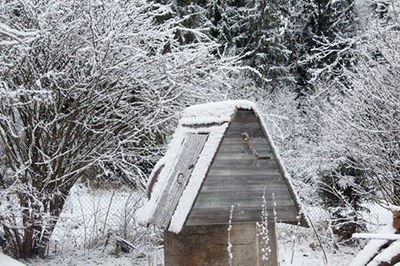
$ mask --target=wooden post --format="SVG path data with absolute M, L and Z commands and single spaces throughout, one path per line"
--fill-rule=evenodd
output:
M 263 265 L 273 266 L 277 266 L 278 264 L 278 249 L 276 235 L 276 224 L 274 221 L 270 221 L 267 226 L 268 230 L 269 241 L 269 245 L 271 249 L 271 253 L 269 255 L 267 263 Z
M 164 238 L 165 266 L 217 265 L 229 265 L 229 255 L 227 249 L 228 245 L 227 241 L 228 225 L 210 225 L 208 226 L 189 226 L 184 228 L 179 235 L 165 231 Z M 263 261 L 261 247 L 257 233 L 256 223 L 249 223 L 233 224 L 231 231 L 231 239 L 233 259 L 233 265 L 259 265 L 278 266 L 277 245 L 274 222 L 269 222 L 268 225 L 270 253 L 268 261 Z

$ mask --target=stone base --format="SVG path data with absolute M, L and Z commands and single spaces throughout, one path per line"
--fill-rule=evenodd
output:
M 164 237 L 165 266 L 189 266 L 200 265 L 204 266 L 213 265 L 230 265 L 230 260 L 228 250 L 228 225 L 214 225 L 210 226 L 186 226 L 179 235 L 169 232 L 165 232 Z M 272 251 L 267 262 L 263 262 L 255 223 L 247 223 L 243 224 L 233 224 L 230 235 L 232 247 L 232 265 L 278 265 L 276 252 L 277 250 L 274 226 L 269 226 L 269 235 L 270 241 L 269 245 Z

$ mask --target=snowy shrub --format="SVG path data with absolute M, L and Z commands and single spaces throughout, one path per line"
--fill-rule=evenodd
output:
M 149 169 L 162 153 L 162 145 L 171 126 L 170 121 L 175 119 L 182 108 L 189 104 L 214 99 L 218 92 L 228 87 L 236 72 L 235 58 L 217 58 L 210 53 L 217 45 L 207 38 L 199 38 L 199 42 L 182 46 L 175 37 L 176 31 L 184 31 L 174 17 L 157 24 L 157 16 L 171 11 L 169 7 L 140 0 L 136 1 L 16 1 L 12 0 L 0 3 L 0 146 L 1 154 L 0 197 L 0 222 L 3 226 L 9 252 L 18 257 L 44 256 L 51 236 L 72 187 L 79 178 L 122 179 L 139 189 L 144 189 Z M 191 32 L 201 37 L 203 32 L 191 28 Z

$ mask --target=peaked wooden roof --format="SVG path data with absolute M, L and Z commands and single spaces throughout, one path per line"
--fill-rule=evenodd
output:
M 247 101 L 227 101 L 193 106 L 186 109 L 174 134 L 165 156 L 156 165 L 149 179 L 149 188 L 150 199 L 140 211 L 140 218 L 142 223 L 150 223 L 179 234 L 184 225 L 222 224 L 228 223 L 230 218 L 235 222 L 253 222 L 261 220 L 261 212 L 263 208 L 270 211 L 269 219 L 275 218 L 279 221 L 294 223 L 299 221 L 299 205 L 288 175 L 283 167 L 266 128 L 261 119 L 254 103 Z M 302 215 L 300 221 L 303 225 L 307 225 Z M 231 208 L 233 208 L 233 217 L 229 217 Z

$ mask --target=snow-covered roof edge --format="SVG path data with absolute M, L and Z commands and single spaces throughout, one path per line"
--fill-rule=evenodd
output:
M 299 199 L 300 198 L 294 188 L 291 175 L 283 164 L 283 160 L 279 154 L 279 150 L 274 143 L 272 136 L 262 117 L 260 111 L 256 105 L 253 109 L 255 114 L 258 118 L 266 135 L 267 140 L 271 147 L 273 153 L 276 159 L 277 163 L 286 183 L 290 193 L 295 203 L 299 208 L 300 213 L 301 217 L 301 221 L 300 221 L 303 226 L 307 226 L 309 227 L 311 223 L 308 217 L 304 211 L 305 209 Z
M 163 164 L 164 168 L 160 171 L 158 181 L 154 184 L 152 194 L 148 202 L 147 202 L 138 210 L 138 214 L 136 218 L 139 224 L 145 224 L 149 223 L 155 211 L 158 200 L 161 196 L 164 189 L 168 182 L 168 178 L 163 178 L 164 176 L 167 177 L 172 170 L 175 163 L 176 156 L 172 156 L 175 154 L 178 154 L 180 150 L 180 145 L 184 139 L 185 131 L 177 129 L 174 133 L 171 141 L 168 145 L 167 151 L 165 155 L 161 160 L 161 163 L 156 163 L 157 168 L 155 167 L 152 172 L 150 176 L 151 178 L 148 182 L 147 187 L 149 187 L 156 172 Z
M 202 184 L 204 180 L 222 139 L 225 131 L 228 126 L 228 123 L 224 123 L 223 125 L 214 127 L 210 132 L 209 139 L 205 144 L 203 150 L 200 155 L 191 175 L 191 177 L 180 199 L 176 209 L 172 217 L 168 230 L 175 233 L 179 233 L 182 229 L 189 214 L 195 202 L 195 200 L 200 190 Z
M 236 111 L 238 109 L 256 109 L 256 104 L 250 101 L 246 100 L 229 100 L 227 101 L 214 102 L 208 103 L 195 105 L 187 108 L 184 111 L 183 116 L 180 121 L 180 125 L 188 125 L 211 124 L 216 124 L 231 121 L 232 116 Z

